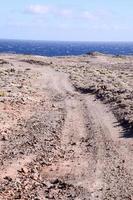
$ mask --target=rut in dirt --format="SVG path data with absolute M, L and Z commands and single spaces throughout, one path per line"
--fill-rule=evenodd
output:
M 61 139 L 62 148 L 64 151 L 64 159 L 59 160 L 54 167 L 52 175 L 56 178 L 62 179 L 66 182 L 73 185 L 80 190 L 79 199 L 89 199 L 93 200 L 98 199 L 132 199 L 133 190 L 132 169 L 128 166 L 129 160 L 132 161 L 132 156 L 127 150 L 122 140 L 119 140 L 120 128 L 115 128 L 113 125 L 115 119 L 112 115 L 108 117 L 108 113 L 104 112 L 104 106 L 101 111 L 101 105 L 97 104 L 92 97 L 85 98 L 76 96 L 66 100 L 66 103 L 67 117 L 66 117 Z M 103 115 L 105 117 L 100 117 Z
M 2 163 L 1 172 L 1 179 L 0 184 L 1 188 L 0 195 L 1 198 L 10 200 L 14 198 L 25 199 L 33 199 L 37 198 L 42 200 L 51 199 L 60 200 L 58 199 L 69 200 L 122 200 L 132 200 L 133 196 L 133 166 L 130 164 L 133 163 L 132 153 L 133 149 L 132 140 L 121 137 L 123 133 L 123 129 L 119 126 L 115 118 L 108 107 L 97 100 L 94 96 L 77 92 L 71 84 L 66 74 L 54 70 L 49 67 L 43 70 L 36 67 L 35 71 L 42 74 L 33 85 L 34 89 L 41 92 L 38 94 L 41 98 L 37 105 L 33 108 L 34 111 L 31 116 L 20 123 L 20 127 L 14 130 L 4 145 L 0 155 L 0 159 Z
M 56 163 L 54 163 L 50 166 L 48 170 L 49 178 L 53 177 L 58 179 L 63 180 L 67 183 L 72 184 L 79 192 L 75 198 L 84 199 L 101 199 L 131 199 L 133 192 L 133 181 L 132 177 L 133 173 L 132 166 L 128 165 L 133 161 L 132 157 L 131 152 L 127 147 L 131 147 L 131 141 L 127 141 L 122 138 L 121 137 L 123 130 L 121 126 L 115 126 L 115 124 L 118 124 L 117 121 L 109 109 L 104 105 L 103 105 L 92 96 L 87 94 L 82 94 L 75 92 L 67 79 L 62 80 L 62 76 L 54 82 L 56 88 L 58 84 L 58 93 L 64 96 L 64 104 L 66 112 L 65 122 L 62 129 L 61 144 L 61 148 L 64 153 L 63 159 L 59 159 Z M 68 199 L 74 199 L 69 197 Z

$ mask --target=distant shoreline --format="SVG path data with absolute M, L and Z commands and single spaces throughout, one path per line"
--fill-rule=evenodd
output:
M 128 55 L 112 54 L 107 53 L 95 52 L 88 52 L 84 54 L 78 55 L 65 55 L 55 56 L 57 55 L 53 56 L 40 55 L 36 54 L 28 54 L 14 53 L 10 52 L 12 53 L 7 52 L 9 53 L 0 52 L 0 56 L 9 56 L 7 55 L 12 56 L 10 55 L 15 56 L 23 56 L 27 57 L 28 56 L 32 57 L 36 57 L 40 58 L 38 57 L 42 58 L 40 57 L 45 58 L 43 57 L 48 58 L 65 58 L 72 57 L 70 58 L 75 57 L 82 57 L 93 56 L 91 57 L 100 56 L 105 56 L 115 58 L 126 58 L 130 57 L 129 58 L 133 57 L 133 53 L 132 55 Z
M 121 55 L 133 55 L 133 42 L 78 42 L 52 41 L 41 41 L 11 40 L 0 40 L 0 53 L 12 53 L 16 54 L 33 55 L 50 56 L 48 57 L 57 56 L 72 56 L 70 55 L 78 56 L 86 54 L 88 52 L 100 52 L 104 54 Z

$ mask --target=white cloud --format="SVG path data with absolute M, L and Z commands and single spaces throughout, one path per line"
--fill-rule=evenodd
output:
M 98 20 L 99 21 L 103 21 L 107 19 L 110 20 L 115 17 L 116 17 L 116 14 L 109 10 L 100 10 L 90 11 L 84 10 L 86 11 L 82 11 L 81 16 L 81 18 L 86 19 L 92 21 Z
M 97 15 L 88 11 L 84 11 L 83 13 L 82 11 L 81 17 L 88 20 L 96 20 L 97 19 Z
M 51 11 L 51 7 L 46 5 L 29 5 L 26 9 L 27 12 L 33 14 L 46 14 L 50 12 Z
M 70 9 L 63 9 L 58 12 L 61 16 L 66 17 L 72 17 L 73 15 L 73 11 Z
M 40 4 L 36 5 L 31 5 L 27 6 L 26 10 L 25 8 L 26 13 L 40 15 L 45 15 L 50 14 L 55 16 L 59 16 L 69 18 L 67 17 L 72 17 L 73 13 L 73 11 L 71 9 L 63 8 L 62 9 L 55 6 L 43 5 L 39 5 Z
M 92 10 L 94 11 L 86 10 L 80 10 L 72 9 L 68 7 L 60 7 L 52 5 L 38 4 L 32 4 L 34 5 L 29 5 L 25 10 L 27 13 L 37 15 L 41 15 L 41 17 L 45 16 L 47 17 L 51 17 L 52 15 L 52 18 L 57 19 L 55 18 L 59 19 L 59 18 L 64 20 L 65 19 L 71 20 L 71 22 L 77 22 L 79 19 L 80 23 L 81 21 L 84 23 L 92 23 L 94 22 L 97 26 L 97 23 L 101 23 L 100 24 L 104 23 L 108 20 L 109 23 L 113 17 L 114 18 L 115 17 L 114 13 L 113 13 L 109 10 Z M 106 30 L 106 25 L 105 28 Z

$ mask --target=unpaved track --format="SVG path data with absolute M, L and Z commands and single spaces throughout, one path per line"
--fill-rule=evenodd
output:
M 58 72 L 48 67 L 43 70 L 40 68 L 34 68 L 35 72 L 41 73 L 37 81 L 32 85 L 36 91 L 39 87 L 43 98 L 43 93 L 45 93 L 45 101 L 48 106 L 45 111 L 50 121 L 60 118 L 61 113 L 62 111 L 64 118 L 61 127 L 54 132 L 57 134 L 57 143 L 51 145 L 56 145 L 56 151 L 54 151 L 55 157 L 56 157 L 51 164 L 41 166 L 39 177 L 44 180 L 49 182 L 46 189 L 38 190 L 38 199 L 42 199 L 83 200 L 129 200 L 133 200 L 133 158 L 132 154 L 133 150 L 133 144 L 132 139 L 127 139 L 122 137 L 123 133 L 123 129 L 119 125 L 109 109 L 106 105 L 103 105 L 92 96 L 87 94 L 81 94 L 74 89 L 65 73 Z M 49 107 L 53 102 L 56 109 L 61 110 L 61 112 L 57 112 L 54 113 L 50 111 Z M 42 116 L 37 120 L 43 120 L 40 122 L 48 127 L 49 122 Z M 38 149 L 38 154 L 36 154 L 36 151 L 30 152 L 34 154 L 33 157 L 28 156 L 33 160 L 35 156 L 40 154 Z M 43 145 L 43 136 L 38 136 L 38 142 L 40 137 L 41 145 Z M 43 112 L 40 108 L 37 112 Z M 31 136 L 29 134 L 29 141 Z M 55 123 L 54 128 L 57 126 Z M 49 104 L 48 101 L 52 101 Z M 29 159 L 28 162 L 32 162 Z M 45 190 L 47 194 L 45 196 Z M 5 169 L 4 172 L 8 170 Z
M 123 130 L 119 125 L 110 110 L 104 105 L 103 105 L 92 96 L 81 94 L 75 92 L 65 75 L 57 72 L 56 73 L 51 71 L 52 72 L 53 82 L 50 81 L 52 89 L 56 90 L 59 94 L 64 96 L 64 103 L 66 112 L 66 116 L 64 125 L 62 130 L 61 143 L 61 147 L 64 152 L 64 158 L 59 160 L 57 163 L 50 166 L 49 173 L 51 177 L 62 179 L 76 187 L 82 188 L 82 192 L 77 199 L 100 199 L 98 200 L 107 199 L 133 199 L 133 167 L 132 165 L 133 161 L 132 152 L 128 150 L 132 147 L 132 141 L 122 138 Z M 52 174 L 50 172 L 52 167 Z M 50 75 L 46 76 L 50 78 Z

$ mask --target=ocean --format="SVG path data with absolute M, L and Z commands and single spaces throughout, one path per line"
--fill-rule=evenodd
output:
M 108 54 L 121 55 L 133 55 L 133 42 L 68 42 L 48 41 L 32 41 L 14 40 L 0 40 L 0 53 L 6 53 L 25 54 L 35 55 L 48 56 L 60 56 L 79 55 L 86 54 L 86 53 L 95 51 Z

